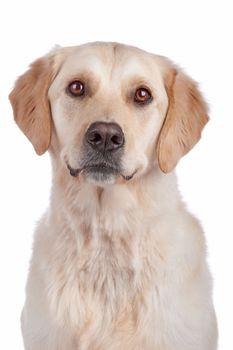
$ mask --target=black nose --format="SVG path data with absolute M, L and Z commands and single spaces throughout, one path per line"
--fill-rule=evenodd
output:
M 85 137 L 86 141 L 93 147 L 91 148 L 98 150 L 102 152 L 109 151 L 114 151 L 120 148 L 124 145 L 124 136 L 123 132 L 121 128 L 118 124 L 114 123 L 98 122 L 96 122 L 92 124 L 91 125 L 86 132 Z

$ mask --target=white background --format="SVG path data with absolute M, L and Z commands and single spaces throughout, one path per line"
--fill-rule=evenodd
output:
M 217 314 L 220 334 L 219 350 L 233 350 L 233 300 L 233 223 L 232 201 L 233 195 L 233 172 L 232 163 L 233 143 L 232 139 L 233 63 L 233 19 L 231 1 L 198 1 L 171 1 L 165 0 L 155 1 L 139 0 L 58 1 L 14 1 L 8 0 L 0 4 L 0 167 L 0 336 L 0 350 L 23 350 L 19 319 L 24 299 L 24 288 L 31 251 L 32 235 L 36 222 L 48 204 L 50 185 L 50 166 L 48 154 L 38 158 L 29 143 L 13 122 L 12 112 L 7 96 L 17 76 L 23 73 L 31 61 L 44 54 L 56 44 L 67 46 L 97 40 L 122 42 L 138 46 L 146 50 L 168 56 L 178 63 L 193 77 L 198 81 L 210 105 L 211 111 L 211 121 L 205 129 L 202 140 L 189 155 L 182 160 L 177 168 L 180 184 L 180 188 L 191 211 L 197 215 L 204 226 L 208 247 L 208 258 L 214 280 L 214 301 Z

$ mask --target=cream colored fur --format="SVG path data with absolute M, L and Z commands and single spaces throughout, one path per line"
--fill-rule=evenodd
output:
M 197 220 L 187 212 L 177 188 L 176 176 L 173 170 L 180 157 L 189 151 L 199 139 L 201 131 L 208 119 L 206 106 L 194 82 L 167 59 L 147 53 L 138 49 L 117 44 L 95 43 L 72 48 L 59 48 L 33 64 L 28 72 L 20 78 L 10 96 L 16 121 L 40 155 L 49 148 L 53 169 L 53 180 L 50 207 L 38 224 L 35 235 L 33 253 L 27 287 L 27 296 L 22 315 L 22 329 L 26 350 L 216 350 L 217 330 L 211 295 L 212 283 L 206 260 L 205 242 L 202 230 Z M 83 136 L 89 125 L 96 121 L 114 121 L 122 127 L 126 141 L 122 160 L 124 175 L 128 176 L 136 170 L 135 176 L 130 180 L 112 177 L 108 182 L 98 183 L 81 174 L 77 178 L 71 177 L 66 167 L 67 162 L 75 168 L 79 168 Z M 66 87 L 75 78 L 89 83 L 91 93 L 81 101 L 67 96 Z M 150 87 L 154 98 L 151 104 L 144 107 L 135 105 L 130 99 L 131 93 L 137 86 L 142 84 Z

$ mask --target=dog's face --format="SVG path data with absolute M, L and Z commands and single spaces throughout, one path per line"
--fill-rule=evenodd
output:
M 130 180 L 141 176 L 158 165 L 162 171 L 167 172 L 172 170 L 181 156 L 188 152 L 199 139 L 203 127 L 208 119 L 205 104 L 193 81 L 177 69 L 165 58 L 147 53 L 138 49 L 118 44 L 95 43 L 73 48 L 59 49 L 34 63 L 29 71 L 19 79 L 10 97 L 13 105 L 16 121 L 35 147 L 37 153 L 42 154 L 51 146 L 52 152 L 59 156 L 65 166 L 72 176 L 99 183 L 111 183 Z
M 75 49 L 68 55 L 56 77 L 49 88 L 49 97 L 55 130 L 58 137 L 62 159 L 70 170 L 72 175 L 83 175 L 89 179 L 100 182 L 113 182 L 119 178 L 130 179 L 143 173 L 151 163 L 155 163 L 156 140 L 168 107 L 168 100 L 161 73 L 156 64 L 156 59 L 137 50 L 122 46 L 104 45 L 93 45 Z

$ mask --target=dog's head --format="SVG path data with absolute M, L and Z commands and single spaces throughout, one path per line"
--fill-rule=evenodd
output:
M 207 107 L 194 81 L 164 57 L 156 56 L 135 48 L 113 43 L 95 43 L 71 48 L 59 48 L 33 63 L 28 71 L 19 78 L 10 96 L 16 122 L 24 133 L 32 143 L 37 153 L 42 155 L 48 148 L 55 156 L 59 155 L 64 165 L 71 175 L 100 183 L 112 183 L 121 179 L 125 181 L 141 176 L 152 169 L 158 167 L 165 173 L 172 171 L 181 157 L 187 153 L 200 139 L 202 129 L 208 120 Z

